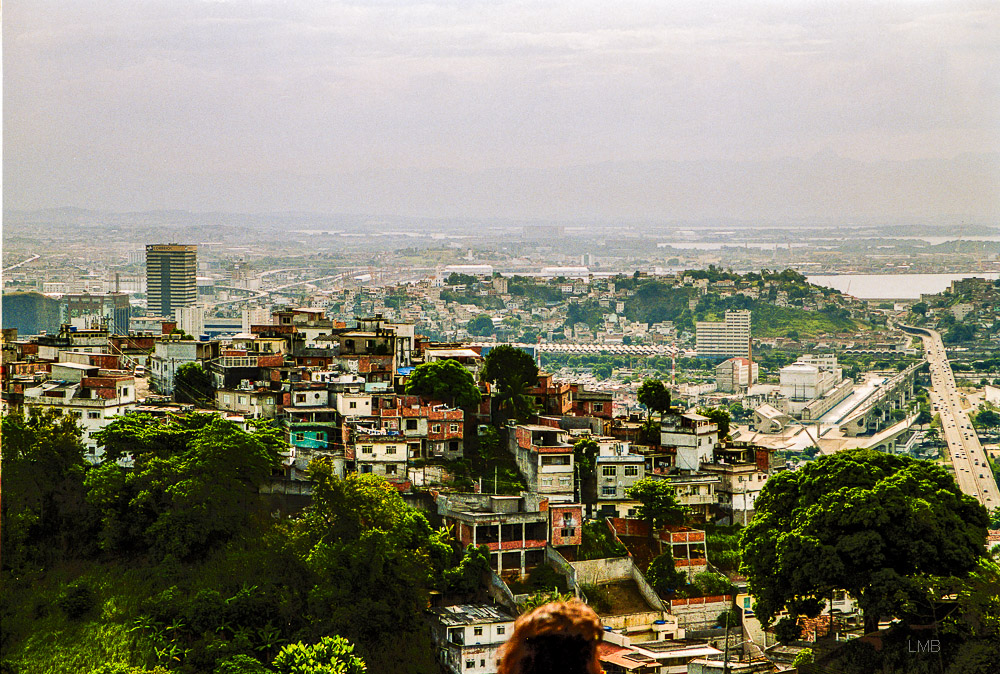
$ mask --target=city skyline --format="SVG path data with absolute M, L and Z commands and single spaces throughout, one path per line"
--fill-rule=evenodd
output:
M 631 3 L 612 9 L 599 4 L 345 4 L 189 1 L 180 3 L 54 3 L 12 6 L 5 12 L 4 209 L 73 207 L 122 212 L 164 209 L 242 212 L 298 211 L 438 217 L 697 221 L 730 218 L 775 223 L 804 218 L 882 222 L 910 218 L 934 222 L 994 222 L 1000 205 L 1000 91 L 991 75 L 999 52 L 1000 13 L 991 3 Z

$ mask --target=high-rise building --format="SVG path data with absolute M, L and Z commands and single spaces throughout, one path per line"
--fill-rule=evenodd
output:
M 175 309 L 193 305 L 197 301 L 196 264 L 196 245 L 152 244 L 146 246 L 147 284 L 147 310 L 150 315 L 172 317 Z
M 700 321 L 696 323 L 696 347 L 699 357 L 732 357 L 751 358 L 751 312 L 747 310 L 730 310 L 725 312 L 725 320 L 721 322 L 717 321 L 712 322 Z

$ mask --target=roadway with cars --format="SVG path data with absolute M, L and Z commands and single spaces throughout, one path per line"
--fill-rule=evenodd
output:
M 940 335 L 934 330 L 919 328 L 924 345 L 925 354 L 930 366 L 932 385 L 930 396 L 934 412 L 940 415 L 943 436 L 947 443 L 949 457 L 954 468 L 956 480 L 963 492 L 975 497 L 989 510 L 1000 507 L 1000 491 L 994 478 L 982 446 L 965 410 L 961 408 L 960 396 Z

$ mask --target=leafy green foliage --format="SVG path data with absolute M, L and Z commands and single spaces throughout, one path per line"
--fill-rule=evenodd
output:
M 481 377 L 485 381 L 492 382 L 496 387 L 495 400 L 504 419 L 514 418 L 522 421 L 526 419 L 532 410 L 532 402 L 527 395 L 527 390 L 537 385 L 538 377 L 538 368 L 533 358 L 524 351 L 515 347 L 504 344 L 491 349 L 485 359 Z
M 1 506 L 3 563 L 5 569 L 25 569 L 32 566 L 42 566 L 71 552 L 88 546 L 89 533 L 85 521 L 85 490 L 83 481 L 87 463 L 84 458 L 84 448 L 80 440 L 81 434 L 72 416 L 56 417 L 50 414 L 35 414 L 29 420 L 17 413 L 3 415 L 1 432 L 3 445 L 2 457 L 3 495 Z
M 568 601 L 574 598 L 574 593 L 561 593 L 555 590 L 544 592 L 540 592 L 533 594 L 526 598 L 520 606 L 522 613 L 526 613 L 540 606 L 550 603 Z
M 453 360 L 440 360 L 418 365 L 407 380 L 406 391 L 408 393 L 446 402 L 454 406 L 465 407 L 477 405 L 482 397 L 472 375 L 465 367 Z
M 466 327 L 470 335 L 477 336 L 487 336 L 495 333 L 495 328 L 492 318 L 486 314 L 480 314 L 470 319 Z
M 581 561 L 627 556 L 627 551 L 623 545 L 614 539 L 604 520 L 591 520 L 583 523 L 582 534 L 582 543 L 577 554 Z
M 235 424 L 213 415 L 196 415 L 195 419 L 175 420 L 164 426 L 151 419 L 124 418 L 113 422 L 98 438 L 106 443 L 113 442 L 116 448 L 112 455 L 126 453 L 134 458 L 132 470 L 107 460 L 86 476 L 88 502 L 100 518 L 100 546 L 108 552 L 149 551 L 158 556 L 170 554 L 182 559 L 200 555 L 225 542 L 245 528 L 247 510 L 261 507 L 256 495 L 259 486 L 268 479 L 284 441 L 277 430 L 267 427 L 248 434 Z
M 97 598 L 91 588 L 83 582 L 77 581 L 68 585 L 56 600 L 56 604 L 66 615 L 70 620 L 77 620 L 83 617 L 93 610 L 97 603 Z
M 484 577 L 490 569 L 489 552 L 488 546 L 469 546 L 457 567 L 443 569 L 443 576 L 446 589 L 450 594 L 473 595 L 479 592 L 484 586 Z
M 866 627 L 874 626 L 881 614 L 896 615 L 914 587 L 914 579 L 922 576 L 963 575 L 972 570 L 983 554 L 988 519 L 984 508 L 973 498 L 961 493 L 950 474 L 930 462 L 865 450 L 855 450 L 820 458 L 798 471 L 778 474 L 768 481 L 756 503 L 756 516 L 742 533 L 743 572 L 747 575 L 750 590 L 756 598 L 756 612 L 766 624 L 794 599 L 810 598 L 820 600 L 841 588 L 856 596 L 865 613 Z
M 727 610 L 722 612 L 717 616 L 716 621 L 717 625 L 724 628 L 727 627 L 731 628 L 739 626 L 739 619 L 737 613 L 732 610 Z
M 788 644 L 800 639 L 802 629 L 795 617 L 788 617 L 786 616 L 777 621 L 774 628 L 775 635 L 778 641 L 783 644 Z
M 728 410 L 724 408 L 708 408 L 704 407 L 698 409 L 698 413 L 708 418 L 714 423 L 718 425 L 719 435 L 720 440 L 729 436 L 730 424 L 730 414 Z
M 597 584 L 582 584 L 581 588 L 588 601 L 588 604 L 599 614 L 605 614 L 610 613 L 613 608 L 613 604 L 611 596 L 607 588 Z
M 627 497 L 639 501 L 638 516 L 648 521 L 653 529 L 668 525 L 682 524 L 684 517 L 685 511 L 677 499 L 673 488 L 668 481 L 652 478 L 645 478 L 636 482 L 626 490 Z
M 814 654 L 811 648 L 804 648 L 798 652 L 792 662 L 792 666 L 796 668 L 805 665 L 812 664 L 814 661 Z
M 647 415 L 654 411 L 661 415 L 669 411 L 671 400 L 670 394 L 662 381 L 654 379 L 646 379 L 640 386 L 637 392 L 637 396 L 638 402 L 644 405 L 647 409 Z
M 174 399 L 180 402 L 210 407 L 214 406 L 214 388 L 211 378 L 199 362 L 183 363 L 174 374 Z
M 646 572 L 646 579 L 658 594 L 665 596 L 687 585 L 687 574 L 676 569 L 672 553 L 668 550 L 654 558 Z
M 704 596 L 712 596 L 725 595 L 730 593 L 734 590 L 734 586 L 730 580 L 724 576 L 713 572 L 705 571 L 694 576 L 693 583 Z
M 596 469 L 597 465 L 596 461 L 599 451 L 599 445 L 593 440 L 587 437 L 578 439 L 574 444 L 574 459 L 581 485 L 580 501 L 584 503 L 596 503 L 597 499 Z
M 274 660 L 273 665 L 278 674 L 365 674 L 367 668 L 363 660 L 354 653 L 354 645 L 340 636 L 323 636 L 317 644 L 307 645 L 300 642 L 284 646 Z

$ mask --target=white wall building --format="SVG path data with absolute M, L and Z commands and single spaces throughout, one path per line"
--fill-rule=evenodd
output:
M 696 347 L 699 357 L 734 357 L 751 358 L 751 312 L 747 310 L 725 311 L 725 321 L 700 321 L 696 323 Z
M 513 632 L 514 618 L 499 607 L 488 605 L 459 605 L 429 609 L 437 617 L 432 628 L 434 641 L 438 649 L 439 659 L 443 669 L 453 674 L 496 674 L 498 651 Z
M 27 416 L 44 411 L 52 411 L 59 415 L 72 415 L 83 430 L 82 442 L 87 447 L 88 459 L 97 462 L 103 453 L 92 438 L 93 434 L 109 425 L 114 418 L 134 408 L 136 404 L 135 380 L 133 376 L 116 370 L 101 370 L 97 367 L 75 363 L 52 363 L 50 379 L 41 384 L 24 390 L 24 405 Z

